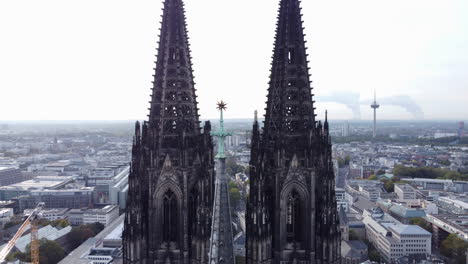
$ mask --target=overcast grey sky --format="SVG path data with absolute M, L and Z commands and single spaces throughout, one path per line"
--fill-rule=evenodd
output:
M 145 118 L 148 106 L 162 4 L 162 0 L 123 1 L 119 0 L 24 0 L 20 1 L 0 1 L 0 120 L 129 120 Z M 468 119 L 468 1 L 464 0 L 333 0 L 304 0 L 302 4 L 311 71 L 317 101 L 317 111 L 320 119 L 327 108 L 332 119 L 353 119 L 353 112 L 343 104 L 331 102 L 334 97 L 349 99 L 351 93 L 364 103 L 371 98 L 374 88 L 381 99 L 387 102 L 402 96 L 418 105 L 426 119 Z M 215 106 L 216 100 L 223 99 L 229 103 L 227 117 L 236 118 L 251 117 L 256 108 L 263 114 L 273 42 L 278 0 L 185 0 L 200 112 L 203 118 L 217 117 Z M 390 104 L 381 106 L 379 117 L 386 119 L 410 119 L 415 117 L 402 107 Z M 362 104 L 359 110 L 363 119 L 371 119 L 371 108 Z

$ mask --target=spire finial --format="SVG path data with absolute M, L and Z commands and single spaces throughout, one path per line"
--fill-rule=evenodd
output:
M 258 112 L 256 109 L 254 112 L 254 122 L 258 122 Z
M 227 108 L 227 103 L 222 100 L 217 102 L 217 108 L 220 112 L 220 126 L 218 130 L 211 133 L 211 135 L 217 137 L 218 139 L 218 152 L 216 156 L 216 158 L 223 159 L 227 158 L 226 157 L 224 149 L 224 141 L 227 136 L 231 136 L 232 134 L 224 130 L 224 122 L 223 113 Z
M 227 108 L 227 103 L 226 103 L 222 100 L 217 103 L 217 108 L 219 111 L 223 111 L 224 109 L 224 112 Z

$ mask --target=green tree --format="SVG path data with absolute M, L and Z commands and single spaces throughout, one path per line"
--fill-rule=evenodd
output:
M 55 264 L 56 264 L 62 260 L 65 256 L 65 254 L 64 250 L 57 242 L 45 239 L 42 239 L 40 243 L 39 251 L 40 255 L 40 263 Z
M 349 232 L 349 240 L 359 240 L 359 237 L 355 231 L 350 229 Z
M 372 175 L 368 178 L 366 179 L 368 180 L 378 180 L 378 179 L 377 175 Z
M 406 167 L 402 165 L 396 165 L 393 171 L 394 175 L 402 177 L 419 178 L 443 179 L 462 180 L 468 180 L 468 175 L 464 175 L 458 172 L 445 169 L 436 168 L 430 167 L 424 167 L 418 168 Z
M 345 160 L 345 165 L 348 166 L 349 165 L 351 160 L 351 156 L 349 154 L 347 155 L 346 155 L 345 159 L 344 162 Z
M 374 249 L 372 251 L 371 249 L 368 253 L 369 260 L 374 261 L 380 263 L 381 257 L 378 251 Z
M 18 225 L 22 223 L 23 222 L 18 220 L 15 220 L 5 223 L 4 227 L 3 228 L 3 229 L 7 229 L 16 225 Z
M 230 203 L 232 207 L 236 207 L 237 206 L 239 201 L 240 201 L 241 196 L 240 191 L 236 188 L 231 188 L 230 187 L 229 192 Z
M 23 253 L 19 251 L 15 251 L 17 252 L 11 252 L 7 255 L 6 260 L 9 262 L 14 262 L 15 260 L 26 261 L 27 257 L 26 253 Z
M 96 234 L 100 233 L 105 227 L 102 223 L 96 222 L 92 224 L 87 224 L 87 226 L 91 228 L 92 231 Z
M 80 225 L 80 226 L 72 228 L 72 230 L 68 233 L 67 237 L 73 249 L 77 247 L 87 240 L 88 239 L 95 236 L 96 234 L 90 226 L 86 225 Z
M 384 187 L 386 191 L 390 193 L 390 192 L 394 192 L 394 184 L 393 180 L 391 180 L 383 179 L 382 182 L 384 183 Z
M 243 166 L 239 165 L 234 157 L 230 157 L 226 159 L 226 168 L 225 170 L 228 175 L 234 175 L 241 172 L 243 173 L 245 170 Z
M 418 217 L 414 217 L 409 220 L 409 223 L 413 225 L 417 225 L 421 227 L 431 233 L 433 232 L 432 226 L 431 223 L 427 222 L 424 218 Z
M 237 184 L 233 181 L 231 179 L 228 184 L 228 188 L 230 189 L 233 188 L 237 188 Z
M 51 223 L 48 219 L 42 218 L 41 218 L 37 220 L 37 224 L 39 228 L 46 226 L 51 224 Z
M 39 263 L 56 264 L 62 260 L 66 255 L 64 250 L 57 242 L 43 238 L 40 240 L 39 249 Z M 8 255 L 7 258 L 10 261 L 19 260 L 23 262 L 31 262 L 31 255 L 30 244 L 28 244 L 24 253 L 18 252 L 13 253 Z
M 349 165 L 350 163 L 351 158 L 350 155 L 346 155 L 344 158 L 340 157 L 338 159 L 338 164 L 339 168 L 342 168 Z
M 369 260 L 374 261 L 380 263 L 381 259 L 381 255 L 380 254 L 376 249 L 372 243 L 369 242 L 371 241 L 365 240 L 364 243 L 366 243 L 368 247 L 368 254 Z
M 461 174 L 457 172 L 453 171 L 448 171 L 444 173 L 443 177 L 444 179 L 459 180 L 461 178 Z
M 59 219 L 55 220 L 50 223 L 53 227 L 57 227 L 62 228 L 66 227 L 70 225 L 69 221 L 66 219 Z
M 378 176 L 385 174 L 385 170 L 380 169 L 380 170 L 377 171 L 376 175 L 380 175 Z
M 440 252 L 441 250 L 442 256 L 443 255 L 449 258 L 449 263 L 452 264 L 464 264 L 466 260 L 466 256 L 465 254 L 468 249 L 468 242 L 467 242 L 460 238 L 455 234 L 451 234 L 442 242 Z
M 442 165 L 446 166 L 450 166 L 451 164 L 452 163 L 448 160 L 439 160 L 439 163 Z

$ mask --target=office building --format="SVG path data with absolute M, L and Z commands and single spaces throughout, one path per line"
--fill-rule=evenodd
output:
M 367 238 L 379 252 L 386 261 L 390 261 L 401 258 L 405 256 L 418 255 L 431 255 L 431 244 L 432 234 L 417 225 L 406 225 L 399 222 L 399 221 L 385 213 L 379 208 L 372 210 L 365 210 L 363 214 L 363 222 L 366 227 Z

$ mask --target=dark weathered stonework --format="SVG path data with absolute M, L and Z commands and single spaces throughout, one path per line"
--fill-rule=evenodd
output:
M 227 197 L 220 194 L 216 199 L 219 205 L 224 207 L 214 212 L 214 173 L 213 148 L 210 122 L 204 123 L 203 132 L 199 121 L 190 54 L 182 0 L 165 0 L 160 39 L 152 92 L 149 119 L 141 125 L 136 123 L 123 240 L 124 264 L 196 264 L 209 263 L 210 237 L 213 229 L 212 263 L 230 261 L 221 250 L 233 250 L 218 238 L 219 233 L 230 228 L 226 207 Z M 317 122 L 315 118 L 299 2 L 298 0 L 281 0 L 280 6 L 264 127 L 262 132 L 256 119 L 253 128 L 250 175 L 250 192 L 247 204 L 247 242 L 246 247 L 247 263 L 292 264 L 339 264 L 340 235 L 334 190 L 334 180 L 328 122 Z M 213 214 L 217 220 L 212 220 Z
M 152 91 L 149 119 L 142 124 L 136 123 L 133 146 L 131 170 L 129 177 L 129 189 L 123 237 L 123 251 L 124 263 L 129 264 L 141 263 L 146 264 L 187 264 L 208 263 L 208 256 L 214 189 L 214 168 L 212 139 L 210 133 L 211 128 L 210 123 L 206 122 L 201 133 L 195 92 L 189 46 L 182 0 L 165 0 L 160 38 Z
M 266 111 L 264 127 L 261 132 L 257 119 L 254 123 L 253 130 L 250 169 L 250 192 L 247 207 L 247 242 L 246 246 L 247 264 L 261 263 L 282 264 L 292 263 L 309 264 L 340 263 L 340 235 L 334 187 L 334 180 L 328 122 L 316 122 L 307 63 L 307 56 L 301 18 L 300 0 L 281 0 L 280 5 Z

